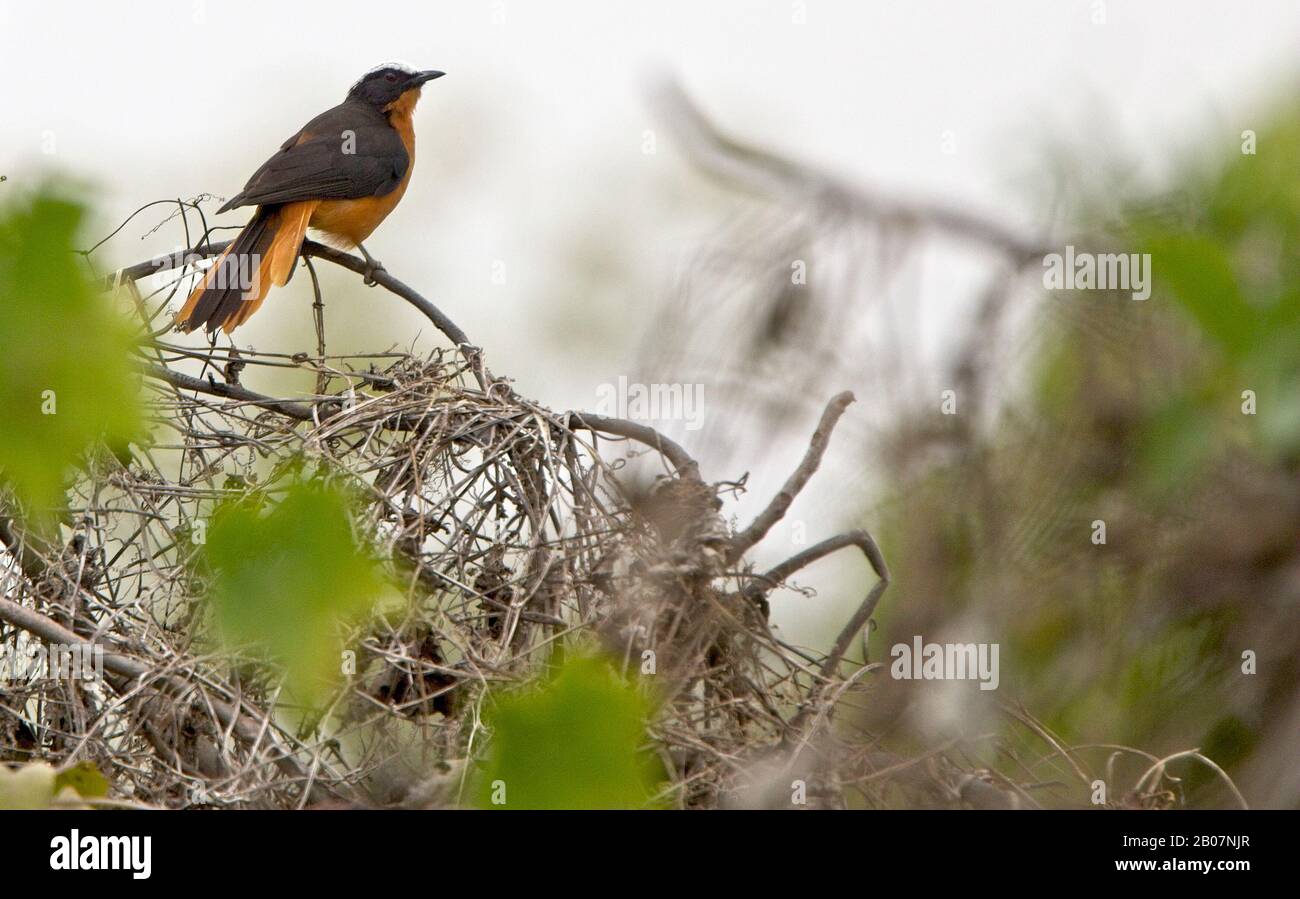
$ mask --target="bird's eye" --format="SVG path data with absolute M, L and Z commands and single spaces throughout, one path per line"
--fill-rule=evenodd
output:
M 391 83 L 396 83 L 398 80 L 398 76 L 392 73 L 385 74 L 385 80 Z

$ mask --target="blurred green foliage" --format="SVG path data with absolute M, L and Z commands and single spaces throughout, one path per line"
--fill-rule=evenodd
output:
M 484 808 L 531 809 L 602 809 L 643 808 L 651 804 L 658 783 L 665 779 L 661 766 L 644 749 L 647 739 L 644 726 L 651 712 L 647 701 L 636 689 L 620 680 L 608 663 L 598 657 L 582 656 L 568 658 L 550 680 L 499 699 L 486 716 L 492 735 L 490 755 L 479 779 L 477 803 Z
M 1157 412 L 1146 451 L 1148 460 L 1166 459 L 1165 482 L 1187 476 L 1209 453 L 1197 451 L 1207 434 L 1223 434 L 1225 429 L 1217 423 L 1226 408 L 1242 404 L 1242 391 L 1253 390 L 1257 401 L 1256 421 L 1260 448 L 1278 459 L 1300 455 L 1300 181 L 1295 164 L 1300 157 L 1300 117 L 1287 116 L 1261 135 L 1256 154 L 1242 154 L 1220 171 L 1190 183 L 1191 204 L 1199 213 L 1193 220 L 1172 222 L 1157 216 L 1138 215 L 1131 224 L 1132 239 L 1152 256 L 1156 283 L 1198 325 L 1210 357 L 1203 378 L 1170 397 L 1165 407 Z
M 54 785 L 56 793 L 71 787 L 80 797 L 95 798 L 107 796 L 110 785 L 108 780 L 93 762 L 83 761 L 59 770 L 55 778 Z
M 139 387 L 131 366 L 133 339 L 125 323 L 112 311 L 106 298 L 92 288 L 80 269 L 75 249 L 83 208 L 61 197 L 56 189 L 46 188 L 33 195 L 10 197 L 0 212 L 0 436 L 0 477 L 27 507 L 34 525 L 47 521 L 60 505 L 69 471 L 98 440 L 119 450 L 142 433 Z
M 252 646 L 261 658 L 284 667 L 287 687 L 295 697 L 309 704 L 337 684 L 342 668 L 341 628 L 370 610 L 386 586 L 378 564 L 360 549 L 353 535 L 350 498 L 344 492 L 319 480 L 293 479 L 274 503 L 264 491 L 218 508 L 208 531 L 202 557 L 211 571 L 212 584 L 210 592 L 222 638 L 230 646 Z
M 1230 772 L 1254 801 L 1267 803 L 1280 772 L 1294 765 L 1294 734 L 1286 732 L 1287 710 L 1300 689 L 1296 572 L 1300 570 L 1300 161 L 1300 112 L 1293 107 L 1259 135 L 1257 155 L 1242 154 L 1179 179 L 1179 195 L 1138 200 L 1119 228 L 1097 240 L 1106 249 L 1151 254 L 1153 296 L 1137 303 L 1125 292 L 1083 291 L 1051 297 L 1041 312 L 1055 316 L 1031 359 L 1029 390 L 1006 399 L 994 428 L 953 438 L 962 450 L 898 479 L 882 507 L 881 542 L 895 578 L 878 619 L 889 642 L 919 634 L 971 639 L 970 628 L 1002 645 L 1002 699 L 1021 703 L 1067 744 L 1121 744 L 1158 754 L 1199 747 Z M 999 722 L 1008 777 L 1051 752 L 1040 738 L 976 702 L 966 708 L 971 729 Z M 1204 765 L 1186 760 L 1175 769 L 1191 804 L 1233 804 L 1215 775 Z M 882 691 L 868 724 L 880 727 L 917 704 L 911 686 Z M 895 747 L 917 749 L 928 745 L 934 734 L 891 727 Z M 1245 649 L 1261 659 L 1256 675 L 1241 671 Z M 1123 763 L 1142 771 L 1149 760 L 1121 752 Z M 1095 520 L 1106 524 L 1106 542 L 1092 542 Z M 1251 390 L 1257 407 L 1249 414 L 1243 392 Z M 1045 780 L 1056 762 L 1033 768 Z

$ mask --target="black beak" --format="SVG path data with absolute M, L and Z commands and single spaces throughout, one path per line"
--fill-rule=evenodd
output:
M 443 76 L 445 72 L 434 70 L 427 70 L 418 73 L 410 78 L 408 83 L 408 87 L 414 87 L 422 85 L 427 82 Z

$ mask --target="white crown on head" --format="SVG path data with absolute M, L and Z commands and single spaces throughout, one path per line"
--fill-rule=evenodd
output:
M 412 66 L 404 62 L 398 61 L 390 61 L 375 66 L 362 75 L 351 87 L 349 91 L 353 90 L 359 86 L 366 78 L 375 73 L 387 69 L 394 69 L 405 73 L 411 75 L 417 74 L 419 70 Z

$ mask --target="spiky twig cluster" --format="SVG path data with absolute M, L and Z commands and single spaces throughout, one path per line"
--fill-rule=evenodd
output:
M 379 283 L 420 308 L 454 343 L 458 354 L 337 356 L 327 354 L 290 356 L 216 348 L 200 352 L 172 343 L 155 323 L 169 297 L 192 273 L 185 266 L 222 249 L 218 244 L 117 272 L 111 284 L 128 290 L 151 333 L 141 368 L 152 396 L 156 438 L 124 465 L 109 456 L 93 460 L 68 495 L 71 540 L 63 547 L 42 544 L 7 517 L 6 544 L 22 569 L 7 572 L 5 620 L 50 643 L 91 640 L 105 647 L 105 682 L 47 681 L 8 694 L 5 724 L 30 734 L 31 754 L 53 759 L 90 758 L 109 770 L 120 796 L 152 804 L 294 806 L 328 800 L 351 802 L 458 801 L 462 781 L 432 797 L 422 794 L 436 770 L 460 771 L 484 743 L 477 730 L 481 704 L 494 688 L 536 673 L 559 640 L 596 640 L 631 671 L 649 671 L 661 709 L 655 733 L 683 804 L 716 804 L 720 792 L 734 788 L 757 754 L 806 745 L 845 686 L 837 662 L 879 597 L 883 579 L 831 659 L 815 659 L 775 638 L 766 623 L 766 594 L 815 553 L 762 577 L 746 571 L 742 556 L 771 527 L 814 470 L 850 394 L 835 398 L 799 472 L 753 526 L 733 536 L 722 520 L 718 493 L 683 449 L 643 424 L 580 413 L 557 414 L 523 398 L 491 374 L 464 334 L 422 297 L 384 272 Z M 285 706 L 274 677 L 207 648 L 202 579 L 191 564 L 215 504 L 256 490 L 287 466 L 305 466 L 349 484 L 364 501 L 357 524 L 406 593 L 401 611 L 377 612 L 351 636 L 360 653 L 355 674 L 324 713 L 308 716 Z M 256 393 L 242 383 L 249 371 L 296 367 L 316 374 L 317 392 L 290 400 Z M 649 453 L 663 459 L 662 474 L 646 489 L 632 487 L 617 472 L 628 456 Z M 361 261 L 309 242 L 303 253 L 361 271 Z M 866 534 L 844 544 L 866 546 L 873 565 L 883 564 Z M 153 274 L 167 282 L 144 294 L 138 282 Z

